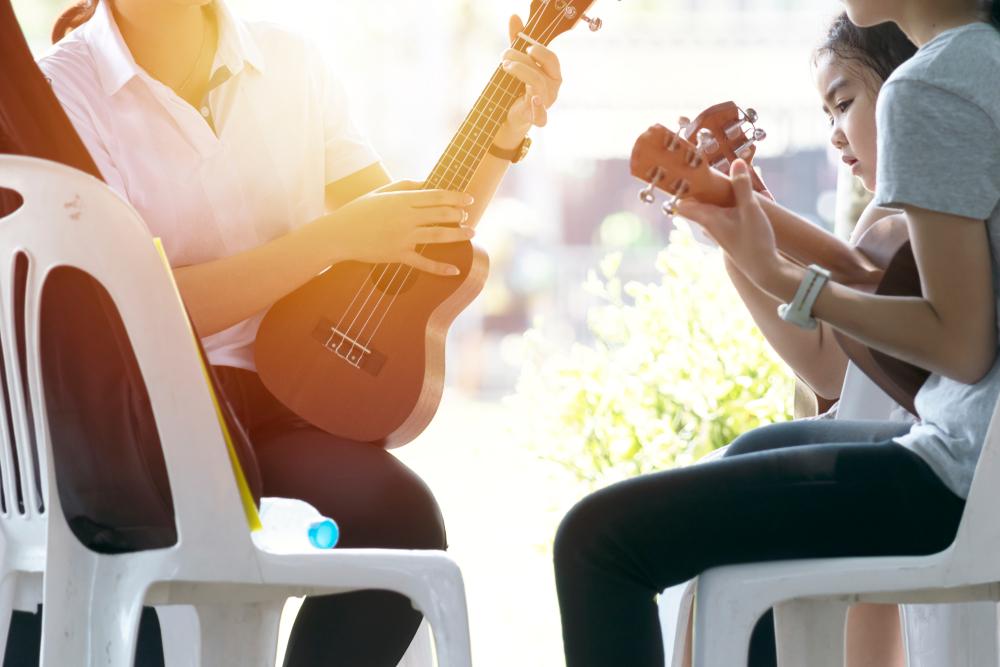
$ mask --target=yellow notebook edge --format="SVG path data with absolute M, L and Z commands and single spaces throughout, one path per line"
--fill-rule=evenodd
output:
M 207 368 L 199 355 L 206 384 L 212 399 L 215 412 L 227 446 L 227 450 L 237 484 L 241 502 L 251 532 L 260 530 L 262 526 L 258 511 L 237 454 L 217 396 L 212 385 Z M 156 236 L 153 241 L 159 255 L 167 271 L 183 311 L 183 303 L 172 272 L 171 268 L 160 238 Z M 188 321 L 188 327 L 193 340 L 197 343 L 194 330 Z

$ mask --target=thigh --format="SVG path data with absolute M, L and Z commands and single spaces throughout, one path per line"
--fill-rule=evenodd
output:
M 905 422 L 816 419 L 803 419 L 778 423 L 754 429 L 736 438 L 726 450 L 725 457 L 795 446 L 829 443 L 876 443 L 886 441 L 907 433 L 912 425 Z
M 446 547 L 444 523 L 438 504 L 424 481 L 389 452 L 370 444 L 342 440 L 312 427 L 300 427 L 257 434 L 254 443 L 263 482 L 263 495 L 303 499 L 322 513 L 336 520 L 341 528 L 341 545 L 348 547 L 368 547 L 426 549 L 442 549 Z
M 572 510 L 560 528 L 559 543 L 594 562 L 613 563 L 620 573 L 654 592 L 686 580 L 711 567 L 728 564 L 812 557 L 924 554 L 942 550 L 953 541 L 964 502 L 948 490 L 924 462 L 901 446 L 888 441 L 876 444 L 861 443 L 809 445 L 752 453 L 646 476 L 613 485 L 586 498 Z

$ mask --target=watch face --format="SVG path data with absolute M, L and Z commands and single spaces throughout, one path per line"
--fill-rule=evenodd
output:
M 525 137 L 520 146 L 516 158 L 513 162 L 516 163 L 522 160 L 528 153 L 529 149 L 531 145 L 531 138 Z

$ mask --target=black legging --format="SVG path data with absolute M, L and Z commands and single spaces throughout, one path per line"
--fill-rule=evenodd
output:
M 644 476 L 616 484 L 583 498 L 565 517 L 556 536 L 554 555 L 567 667 L 601 666 L 662 667 L 664 660 L 655 594 L 715 566 L 799 558 L 930 554 L 944 549 L 953 541 L 965 502 L 948 489 L 922 459 L 890 439 L 909 430 L 907 423 L 814 420 L 785 423 L 756 429 L 736 439 L 723 459 Z M 773 628 L 759 623 L 748 661 L 752 667 L 774 666 Z
M 340 547 L 358 548 L 367 547 L 418 549 L 446 549 L 446 534 L 440 510 L 427 484 L 391 454 L 377 446 L 338 439 L 301 420 L 276 400 L 253 372 L 227 367 L 216 367 L 222 388 L 247 431 L 256 453 L 263 482 L 263 496 L 299 498 L 312 504 L 321 514 L 336 519 L 341 529 Z M 308 667 L 333 664 L 394 667 L 405 652 L 422 618 L 403 595 L 382 591 L 367 591 L 309 598 L 303 603 L 288 641 L 285 667 Z
M 376 446 L 337 439 L 299 419 L 268 392 L 255 373 L 228 367 L 216 367 L 222 388 L 252 441 L 263 480 L 263 496 L 299 498 L 312 504 L 322 514 L 336 519 L 341 529 L 340 547 L 371 547 L 417 549 L 445 549 L 446 537 L 442 516 L 434 497 L 422 480 L 392 455 Z M 363 667 L 394 667 L 404 654 L 422 618 L 405 597 L 395 593 L 368 590 L 332 596 L 310 597 L 302 605 L 290 636 L 284 665 L 288 667 L 316 667 L 336 664 Z M 3 667 L 32 667 L 38 664 L 39 621 L 37 615 L 16 613 Z M 156 615 L 148 608 L 141 622 L 136 667 L 160 667 L 164 665 Z

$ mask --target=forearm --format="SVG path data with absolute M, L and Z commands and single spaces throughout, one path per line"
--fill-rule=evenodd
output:
M 199 335 L 206 336 L 219 332 L 265 309 L 309 280 L 337 260 L 331 249 L 332 244 L 320 235 L 316 223 L 310 223 L 286 235 L 253 249 L 224 258 L 195 265 L 175 268 L 174 273 L 179 290 Z
M 468 192 L 475 198 L 475 202 L 469 209 L 469 224 L 473 226 L 477 225 L 486 208 L 494 196 L 511 164 L 508 160 L 497 157 L 487 153 L 469 185 Z M 524 133 L 512 128 L 508 124 L 504 124 L 501 128 L 494 143 L 499 147 L 506 150 L 512 149 L 518 146 L 524 138 Z
M 938 374 L 969 384 L 977 382 L 992 367 L 996 343 L 995 330 L 989 334 L 971 329 L 978 326 L 979 317 L 942 317 L 940 307 L 921 297 L 901 297 L 874 295 L 831 281 L 820 293 L 812 309 L 815 316 L 870 347 Z M 760 280 L 760 286 L 781 302 L 791 302 L 804 275 L 804 269 L 785 259 L 778 258 L 773 269 Z
M 758 287 L 726 257 L 725 262 L 726 269 L 734 286 L 758 327 L 775 351 L 815 392 L 824 398 L 833 399 L 838 397 L 846 371 L 848 359 L 833 337 L 831 328 L 823 323 L 815 330 L 804 330 L 781 320 L 776 311 L 780 302 Z

